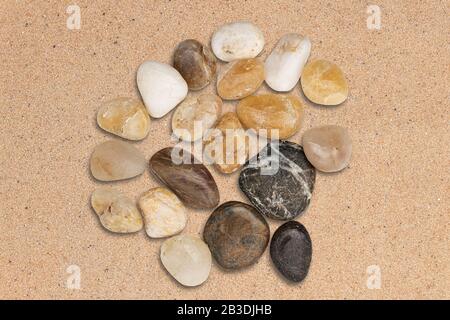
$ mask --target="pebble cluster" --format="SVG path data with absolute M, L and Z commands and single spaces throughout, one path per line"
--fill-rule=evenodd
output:
M 280 273 L 290 281 L 299 282 L 307 276 L 312 257 L 312 242 L 306 227 L 293 219 L 305 212 L 312 198 L 317 170 L 324 172 L 336 172 L 346 168 L 350 160 L 352 147 L 350 136 L 345 128 L 334 125 L 316 127 L 306 131 L 302 138 L 302 145 L 286 140 L 300 130 L 304 106 L 298 97 L 289 94 L 299 82 L 306 98 L 315 104 L 330 106 L 343 103 L 348 97 L 348 87 L 344 74 L 336 64 L 325 60 L 308 61 L 312 45 L 308 38 L 295 33 L 287 34 L 281 37 L 264 62 L 258 57 L 265 45 L 263 32 L 251 22 L 236 22 L 221 26 L 211 37 L 211 48 L 193 39 L 183 40 L 175 49 L 172 65 L 154 61 L 144 61 L 137 70 L 137 84 L 143 102 L 132 98 L 120 97 L 106 102 L 98 109 L 97 120 L 98 126 L 108 132 L 128 140 L 143 140 L 149 132 L 152 118 L 162 118 L 176 107 L 171 122 L 173 134 L 182 141 L 191 142 L 202 140 L 206 151 L 223 150 L 213 161 L 213 166 L 221 173 L 230 174 L 239 170 L 239 186 L 251 204 L 233 201 L 220 204 L 219 190 L 208 168 L 184 150 L 183 158 L 189 157 L 190 162 L 174 163 L 172 156 L 175 151 L 173 147 L 163 148 L 150 157 L 149 163 L 138 149 L 123 140 L 110 140 L 96 146 L 90 158 L 90 170 L 94 178 L 101 181 L 114 181 L 133 178 L 143 173 L 147 167 L 164 185 L 145 191 L 136 202 L 114 189 L 105 187 L 98 188 L 92 193 L 91 204 L 101 223 L 107 230 L 117 233 L 133 233 L 144 229 L 150 238 L 168 238 L 161 244 L 160 257 L 162 264 L 178 283 L 187 286 L 198 286 L 208 279 L 213 258 L 222 268 L 235 270 L 253 265 L 262 256 L 270 242 L 270 257 Z M 186 207 L 213 210 L 204 227 L 202 239 L 194 235 L 180 234 L 188 221 Z M 255 155 L 249 156 L 246 137 L 243 133 L 245 129 L 253 129 L 257 132 L 266 132 L 269 143 Z M 215 82 L 217 94 L 203 94 L 188 97 L 190 91 L 200 90 Z M 287 221 L 277 229 L 270 240 L 270 230 L 265 218 Z M 222 114 L 223 100 L 238 100 L 236 111 Z M 241 148 L 227 149 L 229 142 L 221 138 L 231 129 L 237 146 Z M 274 91 L 268 94 L 255 94 L 264 82 Z M 278 170 L 271 175 L 263 174 L 274 162 Z M 219 60 L 228 63 L 219 73 Z M 195 128 L 195 122 L 201 122 L 201 129 Z M 223 158 L 235 160 L 224 163 Z M 211 128 L 216 134 L 208 134 Z

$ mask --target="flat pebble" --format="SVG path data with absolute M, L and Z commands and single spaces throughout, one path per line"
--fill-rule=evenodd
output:
M 220 198 L 218 188 L 214 179 L 206 167 L 200 163 L 194 163 L 194 157 L 186 151 L 180 151 L 180 149 L 169 147 L 161 150 L 154 154 L 150 160 L 150 170 L 156 176 L 170 189 L 175 193 L 186 206 L 199 209 L 204 208 L 212 208 L 218 205 Z
M 308 99 L 314 103 L 324 105 L 338 105 L 344 102 L 348 96 L 348 85 L 344 75 L 340 68 L 334 63 L 324 60 L 316 60 L 308 63 L 304 69 L 301 78 L 301 84 L 303 92 Z
M 161 247 L 160 254 L 161 262 L 168 272 L 180 283 L 185 286 L 197 286 L 206 281 L 210 273 L 212 261 L 211 254 L 207 245 L 198 237 L 190 235 L 178 235 L 164 241 Z
M 185 228 L 187 220 L 186 209 L 176 195 L 168 189 L 160 187 L 157 187 L 149 190 L 140 197 L 139 202 L 139 206 L 143 215 L 147 235 L 152 238 L 160 238 L 174 235 L 180 232 Z
M 229 100 L 240 99 L 250 95 L 255 92 L 260 87 L 264 80 L 264 64 L 259 59 L 254 58 L 248 59 L 238 60 L 230 63 L 220 74 L 217 81 L 217 93 L 224 99 Z
M 273 130 L 277 130 L 279 139 L 285 139 L 296 133 L 300 128 L 303 115 L 303 106 L 299 99 L 292 95 L 270 94 L 263 94 L 247 97 L 240 101 L 237 107 L 237 114 L 240 121 L 246 129 L 253 129 L 257 131 L 262 130 L 267 130 L 267 136 L 273 136 Z
M 100 128 L 123 138 L 131 140 L 140 140 L 146 137 L 150 128 L 150 118 L 146 109 L 142 102 L 136 99 L 123 97 L 121 97 L 104 102 L 97 113 L 97 122 Z
M 110 140 L 96 146 L 90 158 L 90 170 L 92 174 L 97 180 L 104 181 L 113 181 L 127 179 L 140 175 L 144 172 L 146 165 L 146 160 L 139 150 L 130 144 L 122 141 Z
M 251 22 L 242 21 L 240 22 L 236 22 L 223 25 L 213 34 L 211 41 L 211 46 L 214 53 L 220 60 L 228 62 L 239 59 L 254 58 L 261 52 L 265 44 L 264 37 L 260 29 Z
M 142 229 L 143 225 L 142 217 L 133 201 L 116 190 L 108 188 L 96 189 L 92 194 L 91 199 L 91 205 L 98 216 L 102 225 L 109 231 L 117 233 L 131 233 L 136 232 Z
M 244 164 L 247 159 L 249 150 L 247 136 L 235 112 L 227 112 L 218 121 L 213 130 L 205 139 L 204 148 L 204 155 L 210 158 L 220 172 L 227 174 L 235 172 Z
M 300 282 L 307 276 L 312 258 L 312 243 L 308 232 L 303 225 L 295 221 L 289 221 L 278 228 L 273 235 L 270 246 L 270 256 L 275 266 L 284 277 L 293 282 Z
M 265 81 L 273 90 L 285 92 L 292 90 L 299 80 L 304 66 L 310 54 L 311 47 L 311 43 L 309 39 L 298 34 L 291 33 L 283 36 L 278 42 L 275 47 L 265 61 Z
M 314 167 L 310 164 L 305 155 L 301 146 L 292 142 L 280 140 L 278 146 L 276 141 L 272 141 L 257 155 L 246 163 L 242 169 L 239 178 L 239 185 L 241 189 L 253 205 L 263 214 L 267 217 L 282 220 L 289 220 L 293 219 L 304 212 L 309 205 L 314 186 L 316 173 Z
M 150 115 L 155 118 L 161 118 L 169 112 L 181 102 L 186 96 L 188 92 L 188 87 L 186 82 L 177 70 L 170 65 L 154 61 L 146 61 L 139 66 L 137 73 L 137 85 L 146 107 Z
M 205 87 L 213 80 L 216 73 L 216 59 L 215 57 L 209 48 L 198 41 L 193 39 L 189 39 L 181 42 L 177 47 L 174 54 L 174 68 L 177 69 L 186 81 L 190 90 L 199 90 Z
M 218 119 L 222 111 L 222 101 L 218 96 L 211 94 L 203 94 L 197 97 L 189 97 L 180 104 L 175 111 L 172 118 L 172 129 L 175 136 L 185 141 L 195 141 L 202 138 L 206 131 L 214 125 Z
M 325 172 L 336 172 L 341 170 L 348 166 L 351 157 L 352 145 L 351 138 L 346 128 L 334 125 L 328 125 L 310 129 L 305 132 L 302 139 L 303 148 L 307 158 L 316 169 Z
M 216 261 L 224 268 L 229 269 L 238 269 L 246 267 L 256 263 L 265 250 L 269 241 L 270 233 L 269 227 L 263 216 L 253 207 L 247 204 L 236 201 L 230 201 L 223 204 L 216 208 L 207 221 L 203 233 L 203 237 Z

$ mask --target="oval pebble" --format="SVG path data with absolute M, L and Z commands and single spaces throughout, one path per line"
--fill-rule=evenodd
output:
M 131 233 L 136 232 L 142 229 L 143 225 L 142 217 L 133 201 L 118 191 L 108 188 L 96 189 L 92 194 L 91 199 L 91 205 L 98 216 L 103 227 L 112 232 L 119 233 Z
M 314 103 L 324 105 L 338 105 L 344 102 L 348 96 L 348 85 L 344 75 L 340 68 L 334 63 L 324 60 L 316 60 L 308 63 L 304 69 L 301 78 L 301 84 L 303 92 L 308 99 Z
M 90 158 L 90 170 L 95 179 L 102 181 L 112 181 L 128 179 L 139 175 L 143 173 L 145 169 L 146 163 L 145 159 L 141 152 L 132 145 L 122 141 L 110 140 L 96 146 Z
M 163 265 L 170 274 L 180 283 L 185 286 L 197 286 L 206 281 L 210 273 L 212 261 L 211 254 L 207 245 L 198 237 L 190 235 L 178 235 L 164 241 L 161 247 L 160 254 L 160 258 Z
M 175 136 L 185 141 L 195 141 L 202 138 L 206 131 L 214 125 L 218 119 L 222 111 L 222 101 L 218 96 L 211 94 L 203 94 L 197 97 L 189 97 L 178 106 L 173 115 L 172 120 L 172 129 Z
M 174 54 L 174 68 L 177 69 L 186 81 L 190 90 L 199 90 L 207 86 L 213 79 L 216 73 L 216 59 L 215 57 L 209 48 L 198 41 L 193 39 L 189 39 L 181 42 L 177 47 Z
M 255 59 L 244 59 L 231 62 L 219 76 L 217 82 L 217 93 L 224 99 L 229 100 L 240 99 L 250 95 L 255 92 L 260 87 L 264 80 L 264 64 L 259 59 Z
M 296 133 L 300 128 L 303 115 L 303 106 L 299 99 L 292 95 L 268 94 L 250 96 L 240 101 L 237 107 L 237 114 L 241 122 L 246 129 L 253 129 L 257 131 L 266 129 L 269 136 L 273 136 L 273 130 L 277 130 L 279 139 L 285 139 Z
M 184 204 L 190 207 L 199 209 L 204 208 L 212 208 L 218 205 L 220 198 L 218 188 L 214 179 L 209 171 L 203 164 L 193 162 L 198 162 L 187 150 L 181 151 L 181 149 L 169 147 L 161 150 L 154 154 L 150 160 L 150 170 L 156 176 L 170 189 L 177 195 Z
M 332 125 L 328 125 L 310 129 L 305 132 L 302 139 L 303 148 L 307 158 L 316 169 L 325 172 L 336 172 L 341 170 L 348 166 L 351 157 L 352 145 L 351 139 L 347 129 L 339 126 Z
M 270 233 L 269 227 L 263 216 L 253 207 L 247 204 L 236 201 L 230 201 L 223 204 L 215 209 L 207 221 L 203 233 L 203 237 L 216 261 L 224 268 L 229 269 L 238 269 L 246 267 L 256 263 L 265 250 L 269 241 Z
M 265 62 L 265 80 L 269 87 L 276 91 L 286 92 L 292 90 L 299 80 L 304 66 L 310 54 L 311 47 L 311 43 L 309 39 L 298 34 L 291 33 L 283 36 L 278 42 Z
M 136 99 L 123 97 L 121 97 L 104 102 L 97 113 L 97 122 L 100 128 L 123 138 L 130 140 L 140 140 L 146 137 L 150 128 L 150 118 L 146 109 L 142 102 Z
M 273 235 L 270 246 L 270 256 L 275 266 L 284 277 L 293 282 L 300 282 L 307 276 L 312 258 L 312 243 L 308 232 L 303 225 L 295 221 L 289 221 L 278 228 Z
M 166 188 L 158 187 L 149 190 L 140 197 L 139 202 L 139 206 L 143 215 L 147 235 L 152 238 L 160 238 L 174 235 L 180 232 L 185 228 L 187 220 L 186 209 L 176 195 Z
M 314 167 L 310 164 L 305 155 L 301 146 L 292 142 L 280 140 L 271 142 L 254 157 L 247 161 L 241 171 L 239 178 L 239 184 L 240 188 L 255 207 L 264 215 L 270 218 L 282 220 L 289 220 L 293 219 L 304 212 L 307 208 L 310 202 L 314 186 L 316 173 Z
M 169 112 L 181 102 L 186 96 L 188 92 L 188 87 L 186 82 L 176 69 L 169 65 L 155 61 L 146 61 L 139 66 L 137 73 L 137 85 L 145 105 L 150 115 L 155 118 L 161 118 Z
M 213 34 L 211 41 L 211 46 L 214 53 L 220 60 L 228 62 L 239 59 L 254 58 L 261 52 L 265 44 L 264 37 L 261 31 L 257 26 L 250 22 L 243 21 L 241 22 L 236 22 L 223 25 Z

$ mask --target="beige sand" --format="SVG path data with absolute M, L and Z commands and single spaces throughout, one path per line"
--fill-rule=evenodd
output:
M 211 299 L 408 298 L 450 298 L 449 223 L 449 68 L 450 62 L 448 30 L 450 26 L 448 1 L 375 1 L 382 9 L 382 30 L 367 30 L 367 1 L 207 1 L 174 1 L 75 1 L 81 8 L 81 30 L 69 30 L 66 26 L 68 1 L 5 2 L 0 12 L 0 102 L 1 108 L 0 143 L 0 298 L 66 298 Z M 135 70 L 146 58 L 168 62 L 177 43 L 187 38 L 208 42 L 213 31 L 221 24 L 242 19 L 253 21 L 262 29 L 266 38 L 263 59 L 285 32 L 298 32 L 309 36 L 313 42 L 312 57 L 328 59 L 341 66 L 349 81 L 350 97 L 342 106 L 329 108 L 314 106 L 305 100 L 298 86 L 293 91 L 306 105 L 303 129 L 290 140 L 299 143 L 303 131 L 316 125 L 336 124 L 348 127 L 353 138 L 354 150 L 350 168 L 338 174 L 318 174 L 315 191 L 309 210 L 299 220 L 309 229 L 313 242 L 313 262 L 307 279 L 301 284 L 289 285 L 274 270 L 267 251 L 257 265 L 240 272 L 226 273 L 214 265 L 209 280 L 201 287 L 189 289 L 177 285 L 161 267 L 158 257 L 161 240 L 151 240 L 143 233 L 127 236 L 112 235 L 103 229 L 89 205 L 90 193 L 101 184 L 89 177 L 88 160 L 94 145 L 113 137 L 96 126 L 95 115 L 102 101 L 122 95 L 139 97 L 135 83 Z M 135 144 L 148 158 L 159 149 L 169 145 L 170 120 L 170 115 L 152 122 L 149 138 Z M 136 179 L 112 184 L 134 198 L 159 183 L 146 172 Z M 236 183 L 238 174 L 224 176 L 212 170 L 221 191 L 221 201 L 245 200 Z M 200 234 L 209 212 L 190 211 L 186 233 Z M 66 268 L 73 263 L 81 268 L 81 290 L 66 289 Z M 366 269 L 370 264 L 381 267 L 381 289 L 368 289 Z M 226 103 L 225 111 L 235 109 L 234 103 Z M 270 222 L 272 233 L 280 223 Z M 212 85 L 202 92 L 212 92 Z

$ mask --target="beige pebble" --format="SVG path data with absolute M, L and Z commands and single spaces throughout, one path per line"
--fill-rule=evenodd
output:
M 218 96 L 211 94 L 203 94 L 197 97 L 189 97 L 178 106 L 173 115 L 172 120 L 172 129 L 175 136 L 185 141 L 195 141 L 202 138 L 207 129 L 211 128 L 214 125 L 221 113 L 222 107 L 222 101 Z
M 143 226 L 143 222 L 142 217 L 133 201 L 116 190 L 108 188 L 101 188 L 93 191 L 91 198 L 91 206 L 97 214 L 102 225 L 109 231 L 117 233 L 132 233 L 141 230 Z
M 255 59 L 245 59 L 232 62 L 228 65 L 225 68 L 220 74 L 217 81 L 217 91 L 220 97 L 227 100 L 241 99 L 254 93 L 260 87 L 264 80 L 264 64 L 259 59 L 253 58 Z
M 136 99 L 130 98 L 120 97 L 105 102 L 100 108 L 97 114 L 97 123 L 102 129 L 126 139 L 133 140 L 140 140 L 146 137 L 150 128 L 150 118 L 146 109 L 142 102 Z
M 187 220 L 186 209 L 176 195 L 168 189 L 159 187 L 150 190 L 142 195 L 139 200 L 139 206 L 143 215 L 145 224 L 145 230 L 149 237 L 154 238 L 160 238 L 174 235 L 180 232 L 185 228 Z

